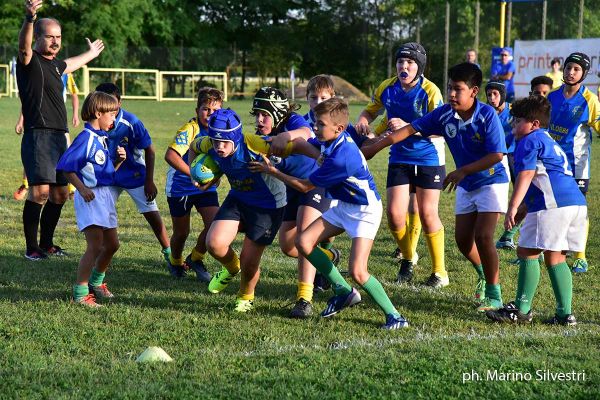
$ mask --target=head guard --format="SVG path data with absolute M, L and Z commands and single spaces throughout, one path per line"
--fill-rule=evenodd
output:
M 288 113 L 290 108 L 289 102 L 285 94 L 281 90 L 271 87 L 262 87 L 256 94 L 253 101 L 253 110 L 258 110 L 263 111 L 270 115 L 273 120 L 273 131 L 275 131 L 283 121 Z

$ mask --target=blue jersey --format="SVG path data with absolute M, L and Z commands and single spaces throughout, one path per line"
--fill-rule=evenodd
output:
M 126 158 L 117 171 L 115 177 L 115 186 L 129 189 L 143 186 L 145 182 L 146 172 L 146 167 L 144 157 L 144 149 L 150 147 L 152 142 L 148 132 L 138 117 L 131 113 L 121 109 L 118 114 L 114 124 L 114 128 L 107 133 L 108 139 L 108 146 L 111 157 L 115 160 L 117 153 L 117 147 L 120 146 L 124 148 L 126 152 Z
M 168 147 L 178 153 L 184 162 L 188 164 L 188 151 L 191 143 L 198 137 L 203 137 L 208 135 L 207 129 L 202 126 L 197 122 L 196 118 L 192 118 L 178 130 L 171 143 Z M 181 172 L 170 166 L 167 172 L 165 189 L 167 197 L 181 197 L 194 195 L 204 193 L 193 185 L 190 176 Z M 216 192 L 216 187 L 212 186 L 205 192 Z
M 348 203 L 366 205 L 381 201 L 373 177 L 369 170 L 365 158 L 348 133 L 345 131 L 329 143 L 321 143 L 314 137 L 308 142 L 321 149 L 320 166 L 308 178 L 313 185 L 325 188 L 328 198 L 336 199 Z
M 550 136 L 545 130 L 539 128 L 518 141 L 514 155 L 515 159 L 515 174 L 528 170 L 534 170 L 535 174 L 524 199 L 529 213 L 549 209 L 571 206 L 586 205 L 586 201 L 575 180 L 566 155 L 562 149 Z
M 373 95 L 371 100 L 364 110 L 373 116 L 378 115 L 385 108 L 388 119 L 399 118 L 409 123 L 425 115 L 443 104 L 440 90 L 430 81 L 421 76 L 417 85 L 405 92 L 398 78 L 394 77 L 382 82 Z M 420 135 L 413 135 L 405 140 L 391 146 L 389 164 L 406 164 L 430 166 L 440 166 L 445 164 L 445 152 L 443 140 L 432 141 L 432 138 L 427 138 Z
M 514 85 L 514 75 L 516 71 L 515 67 L 512 61 L 509 61 L 507 64 L 499 63 L 494 66 L 491 72 L 491 76 L 501 75 L 505 75 L 512 71 L 513 76 L 508 80 L 503 81 L 506 88 L 507 96 L 510 97 L 515 94 Z
M 575 95 L 566 100 L 563 91 L 564 85 L 550 93 L 547 97 L 551 104 L 551 116 L 548 131 L 552 137 L 562 148 L 566 154 L 576 179 L 590 179 L 590 159 L 592 134 L 591 128 L 600 134 L 600 107 L 597 97 L 583 85 Z
M 268 137 L 254 134 L 244 134 L 244 138 L 232 155 L 225 157 L 219 157 L 212 147 L 212 143 L 209 137 L 198 138 L 191 144 L 191 148 L 198 153 L 208 153 L 218 165 L 221 171 L 227 176 L 231 189 L 228 195 L 247 205 L 267 209 L 281 208 L 286 205 L 286 188 L 283 182 L 268 174 L 250 172 L 249 167 L 249 161 L 262 161 L 261 154 L 267 154 L 271 144 L 264 139 Z M 284 157 L 291 153 L 292 145 L 290 142 L 284 153 Z
M 457 169 L 479 160 L 490 153 L 506 153 L 505 136 L 498 117 L 494 109 L 490 106 L 475 100 L 475 110 L 471 118 L 464 122 L 448 103 L 421 118 L 411 123 L 414 129 L 420 132 L 423 136 L 436 135 L 442 132 L 455 161 Z M 509 182 L 507 168 L 502 161 L 486 170 L 477 172 L 466 176 L 458 185 L 467 191 L 471 191 L 486 185 L 498 183 L 504 183 Z
M 277 169 L 288 175 L 303 179 L 307 178 L 317 167 L 315 159 L 299 154 L 293 154 L 285 158 L 275 157 L 271 157 L 271 160 Z M 312 134 L 312 128 L 305 118 L 293 112 L 283 128 L 283 132 L 291 131 L 297 129 L 305 127 L 309 128 Z
M 91 188 L 99 186 L 109 186 L 114 185 L 115 170 L 108 149 L 106 132 L 100 130 L 96 130 L 87 123 L 86 123 L 83 130 L 75 139 L 59 160 L 56 169 L 65 172 L 74 172 L 86 187 Z
M 346 131 L 351 137 L 358 147 L 360 148 L 364 142 L 368 139 L 368 137 L 360 134 L 356 131 L 355 127 L 350 123 L 349 123 L 346 129 Z M 312 110 L 308 113 L 304 115 L 304 119 L 311 125 L 311 129 L 316 124 L 316 119 Z
M 507 153 L 510 154 L 514 153 L 515 147 L 515 141 L 514 136 L 512 133 L 512 122 L 513 118 L 511 114 L 510 115 L 510 110 L 511 104 L 505 103 L 504 109 L 498 114 L 505 136 L 505 140 L 507 149 Z

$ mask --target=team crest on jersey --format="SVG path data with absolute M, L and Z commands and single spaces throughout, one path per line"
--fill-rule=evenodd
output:
M 413 105 L 413 108 L 416 114 L 420 117 L 424 114 L 425 103 L 425 99 L 421 98 L 416 98 Z
M 178 145 L 187 145 L 188 143 L 187 135 L 187 131 L 182 131 L 177 134 L 175 138 L 175 143 Z
M 580 106 L 574 106 L 572 110 L 572 114 L 574 119 L 579 119 L 583 113 L 583 108 Z
M 482 139 L 480 134 L 477 132 L 472 136 L 472 140 L 476 142 L 481 143 L 483 142 L 483 139 Z
M 452 124 L 447 124 L 445 127 L 445 131 L 446 135 L 450 138 L 452 138 L 456 137 L 457 133 L 457 129 L 456 125 Z
M 99 150 L 95 152 L 94 158 L 95 162 L 99 165 L 104 165 L 106 161 L 106 157 L 105 153 L 101 150 Z

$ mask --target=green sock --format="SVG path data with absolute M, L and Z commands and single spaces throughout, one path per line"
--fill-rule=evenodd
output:
M 538 259 L 519 259 L 519 265 L 518 284 L 515 303 L 521 312 L 526 314 L 531 310 L 532 304 L 540 278 L 540 267 Z
M 94 287 L 102 285 L 105 275 L 105 273 L 98 272 L 95 267 L 92 271 L 91 276 L 89 280 L 89 284 Z
M 86 296 L 89 294 L 89 290 L 88 285 L 80 285 L 76 284 L 74 285 L 73 286 L 73 297 L 76 301 L 77 300 Z
M 512 239 L 515 235 L 517 232 L 518 234 L 521 224 L 520 222 L 519 224 L 517 224 L 510 229 L 509 230 L 505 230 L 501 237 L 501 240 L 508 240 Z
M 479 265 L 473 265 L 473 267 L 476 271 L 480 280 L 485 280 L 485 276 L 484 274 L 483 267 L 480 263 Z
M 351 292 L 352 288 L 341 275 L 338 270 L 324 252 L 316 246 L 313 251 L 306 257 L 313 266 L 332 283 L 332 287 L 336 295 L 344 295 Z
M 385 292 L 384 288 L 381 284 L 375 277 L 371 275 L 367 281 L 361 287 L 366 291 L 382 310 L 386 315 L 391 314 L 398 316 L 400 315 Z
M 502 302 L 501 292 L 501 288 L 500 284 L 487 284 L 486 282 L 485 291 L 485 297 Z
M 333 243 L 328 241 L 324 241 L 319 243 L 319 247 L 329 250 L 330 249 L 333 247 Z
M 557 307 L 556 312 L 559 317 L 564 317 L 572 313 L 571 307 L 572 299 L 572 277 L 570 269 L 565 261 L 563 262 L 549 267 L 548 271 L 552 286 L 556 299 Z

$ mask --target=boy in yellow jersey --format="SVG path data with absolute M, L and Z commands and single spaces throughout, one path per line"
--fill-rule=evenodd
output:
M 439 199 L 445 174 L 445 153 L 443 138 L 426 138 L 419 135 L 411 137 L 407 142 L 395 145 L 391 148 L 387 181 L 387 212 L 389 228 L 403 255 L 397 278 L 397 283 L 409 283 L 413 277 L 413 261 L 415 246 L 422 222 L 428 248 L 432 258 L 432 273 L 424 284 L 434 288 L 440 288 L 448 285 L 449 281 L 444 261 L 444 231 L 438 212 Z M 384 108 L 387 113 L 389 130 L 396 130 L 442 105 L 442 97 L 439 89 L 422 75 L 427 61 L 425 49 L 419 43 L 406 43 L 399 48 L 396 54 L 397 75 L 383 82 L 377 89 L 370 102 L 360 115 L 356 127 L 359 133 L 368 133 L 368 126 Z M 415 189 L 418 214 L 408 213 L 411 186 Z M 423 220 L 419 220 L 419 215 L 423 215 Z

